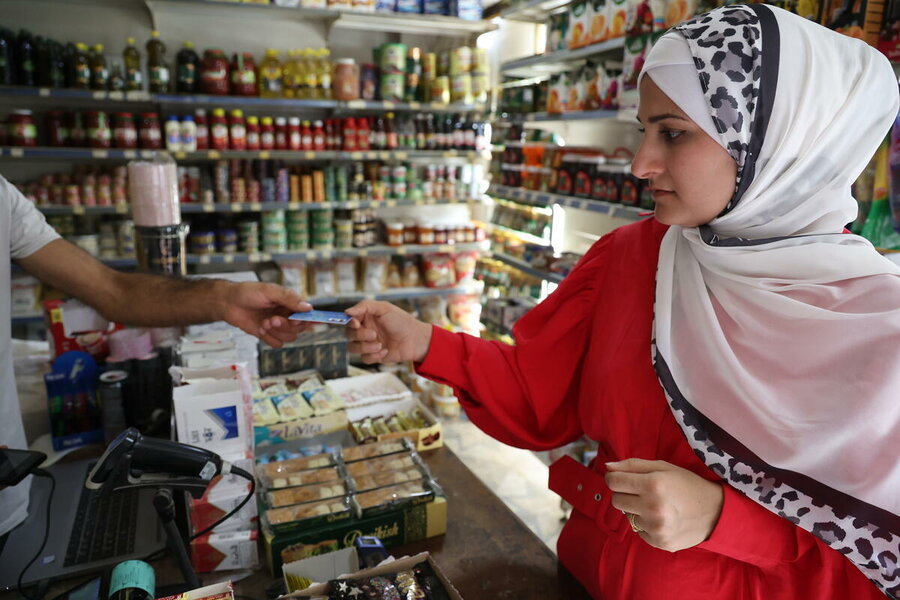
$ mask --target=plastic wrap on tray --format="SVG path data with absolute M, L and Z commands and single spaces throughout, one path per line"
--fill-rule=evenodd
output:
M 401 439 L 391 440 L 346 448 L 342 448 L 341 455 L 344 461 L 348 463 L 397 453 L 411 450 L 412 449 L 408 441 L 404 438 Z
M 347 492 L 347 488 L 343 481 L 333 481 L 324 484 L 312 485 L 288 488 L 272 491 L 266 493 L 266 500 L 269 506 L 274 508 L 316 501 L 345 496 Z
M 374 489 L 384 487 L 410 482 L 422 481 L 427 475 L 420 468 L 413 467 L 405 470 L 391 471 L 385 471 L 376 473 L 360 475 L 351 478 L 352 484 L 355 491 L 359 492 L 363 492 Z
M 341 472 L 335 467 L 329 467 L 325 468 L 285 473 L 271 477 L 263 473 L 258 473 L 258 477 L 265 488 L 270 489 L 276 489 L 324 483 L 341 480 Z
M 265 516 L 270 525 L 282 525 L 330 515 L 340 515 L 351 512 L 350 505 L 345 498 L 334 498 L 334 499 L 270 509 L 266 511 Z
M 261 472 L 270 477 L 277 477 L 289 473 L 332 466 L 335 464 L 334 457 L 330 454 L 324 453 L 311 456 L 303 456 L 281 461 L 271 462 L 258 467 Z
M 402 453 L 368 460 L 364 460 L 350 463 L 346 465 L 347 473 L 353 477 L 387 471 L 404 470 L 414 468 L 417 464 L 413 457 L 412 453 Z
M 434 497 L 434 489 L 425 482 L 419 481 L 381 488 L 357 494 L 355 499 L 364 516 L 370 513 L 391 509 L 406 503 L 422 502 Z

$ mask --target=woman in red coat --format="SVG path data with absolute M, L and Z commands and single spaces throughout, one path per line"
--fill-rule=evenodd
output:
M 632 168 L 636 176 L 650 180 L 656 205 L 655 217 L 603 235 L 557 290 L 515 325 L 516 347 L 432 328 L 387 303 L 363 302 L 352 309 L 351 347 L 367 362 L 414 360 L 421 374 L 454 387 L 471 421 L 498 440 L 523 448 L 550 449 L 586 435 L 599 443 L 598 459 L 588 469 L 565 459 L 551 467 L 551 486 L 575 507 L 557 543 L 560 560 L 598 598 L 849 599 L 899 597 L 900 580 L 900 271 L 860 238 L 841 232 L 857 211 L 849 187 L 885 135 L 899 108 L 897 84 L 887 60 L 868 46 L 776 8 L 758 4 L 721 8 L 671 30 L 653 49 L 641 74 L 639 119 L 646 133 Z

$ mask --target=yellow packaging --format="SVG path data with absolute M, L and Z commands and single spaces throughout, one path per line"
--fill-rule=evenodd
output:
M 434 102 L 445 103 L 445 104 L 450 102 L 450 78 L 447 76 L 440 76 L 435 79 L 431 88 L 431 101 Z
M 608 28 L 608 39 L 612 39 L 624 36 L 627 22 L 627 10 L 628 0 L 608 0 L 606 4 L 606 21 Z
M 475 73 L 482 73 L 486 74 L 489 73 L 490 69 L 487 49 L 476 47 L 472 49 L 471 71 Z
M 466 46 L 454 48 L 450 53 L 449 66 L 449 73 L 451 77 L 466 74 L 470 72 L 472 67 L 472 49 Z
M 456 75 L 451 77 L 451 87 L 450 98 L 451 102 L 459 102 L 471 104 L 473 100 L 472 98 L 473 94 L 472 83 L 472 76 L 468 74 Z
M 668 0 L 666 7 L 665 20 L 666 28 L 672 27 L 682 22 L 691 18 L 697 10 L 697 0 Z
M 575 49 L 580 48 L 590 43 L 589 30 L 590 32 L 590 24 L 591 0 L 578 0 L 571 5 L 570 9 L 568 47 L 570 49 Z
M 590 44 L 600 43 L 606 41 L 610 35 L 607 18 L 607 7 L 608 0 L 591 0 L 592 6 L 591 17 L 590 40 Z
M 471 76 L 472 81 L 471 88 L 473 102 L 478 103 L 486 103 L 488 94 L 489 84 L 489 79 L 487 74 L 477 73 L 473 73 Z

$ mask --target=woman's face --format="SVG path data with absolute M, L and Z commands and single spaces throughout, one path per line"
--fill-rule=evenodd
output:
M 641 80 L 638 118 L 644 129 L 644 137 L 632 164 L 632 172 L 636 177 L 649 180 L 656 206 L 655 217 L 662 224 L 694 227 L 708 223 L 723 211 L 734 194 L 737 165 L 725 149 L 698 126 L 673 102 L 665 95 L 648 75 Z

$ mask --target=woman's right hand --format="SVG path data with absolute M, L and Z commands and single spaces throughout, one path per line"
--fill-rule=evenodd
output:
M 431 340 L 432 326 L 418 320 L 403 310 L 387 302 L 365 300 L 344 312 L 354 318 L 348 326 L 349 351 L 360 354 L 365 364 L 382 363 L 393 363 L 407 361 L 421 362 L 427 354 Z

